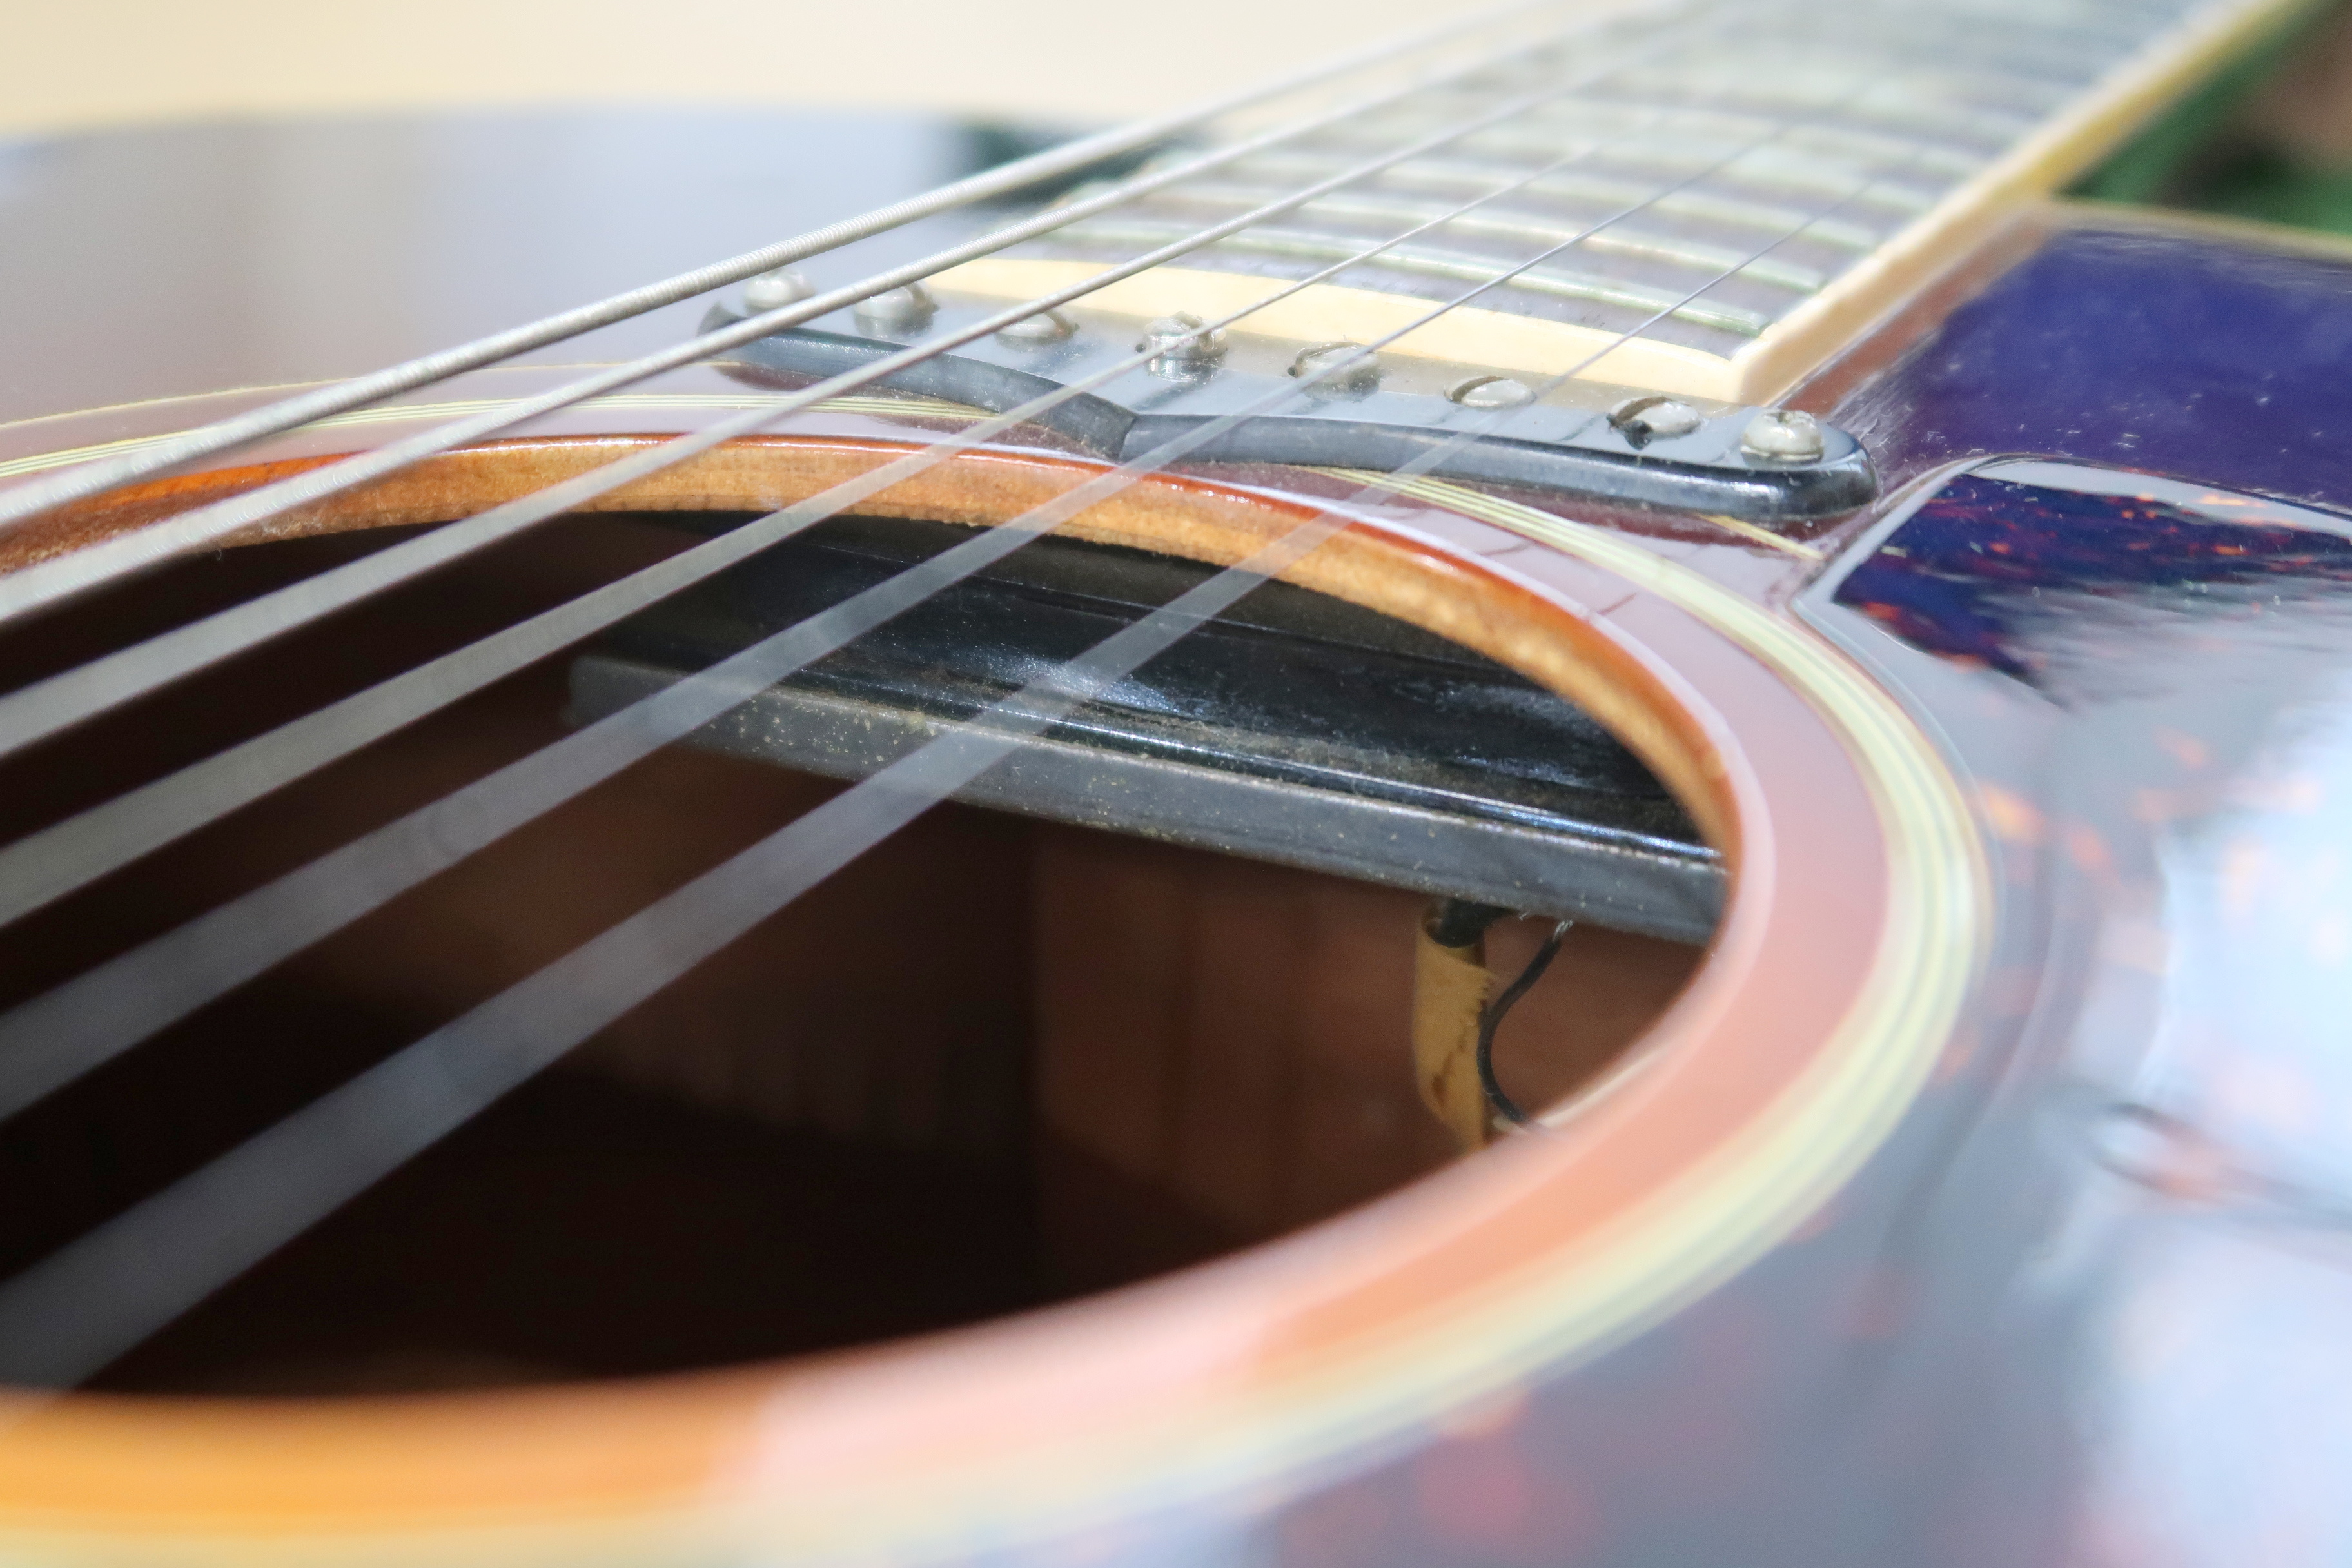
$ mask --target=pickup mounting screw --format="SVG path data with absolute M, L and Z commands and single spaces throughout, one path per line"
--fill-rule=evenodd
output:
M 1184 376 L 1204 373 L 1226 353 L 1225 334 L 1221 331 L 1206 329 L 1202 319 L 1187 311 L 1150 321 L 1136 346 L 1139 351 L 1151 351 L 1149 367 L 1160 375 Z
M 862 325 L 885 331 L 900 331 L 915 330 L 928 322 L 938 308 L 934 297 L 919 282 L 882 291 L 855 304 L 853 314 Z
M 1470 410 L 1489 411 L 1523 406 L 1535 401 L 1535 393 L 1524 384 L 1512 378 L 1488 375 L 1473 377 L 1458 383 L 1447 390 L 1446 396 L 1451 401 Z
M 1003 342 L 1024 347 L 1045 346 L 1064 342 L 1074 334 L 1076 328 L 1069 319 L 1056 310 L 1049 310 L 1013 322 L 999 330 L 995 335 Z
M 1749 456 L 1784 462 L 1815 461 L 1825 454 L 1825 441 L 1822 428 L 1813 416 L 1795 410 L 1768 409 L 1758 413 L 1742 432 L 1741 447 Z
M 1379 388 L 1383 371 L 1376 356 L 1362 345 L 1348 342 L 1334 342 L 1311 347 L 1298 353 L 1288 372 L 1293 378 L 1322 377 L 1306 388 L 1312 395 L 1328 396 L 1362 395 Z
M 1631 398 L 1615 405 L 1609 413 L 1609 424 L 1638 447 L 1654 439 L 1678 437 L 1697 431 L 1704 421 L 1699 412 L 1685 402 L 1660 395 Z
M 745 281 L 743 291 L 744 303 L 751 313 L 762 313 L 798 302 L 813 296 L 816 289 L 805 274 L 790 268 L 779 268 L 754 276 Z

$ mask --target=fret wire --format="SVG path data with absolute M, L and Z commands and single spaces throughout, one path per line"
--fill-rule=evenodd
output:
M 1587 237 L 1584 248 L 1605 254 L 1620 254 L 1704 269 L 1717 269 L 1730 263 L 1735 252 L 1653 231 L 1622 229 Z M 1358 222 L 1412 222 L 1428 216 L 1430 205 L 1406 198 L 1374 195 L 1321 196 L 1301 210 L 1299 216 L 1327 216 Z M 1549 241 L 1568 233 L 1570 226 L 1539 213 L 1491 208 L 1449 219 L 1448 226 L 1462 233 L 1511 239 Z M 1744 268 L 1742 279 L 1770 283 L 1804 295 L 1817 292 L 1828 279 L 1818 268 L 1773 264 L 1769 260 Z M 1159 194 L 1156 204 L 1234 207 L 1251 205 L 1257 197 L 1243 185 L 1189 186 Z
M 676 592 L 828 515 L 1148 361 L 1141 351 L 1100 373 L 685 553 L 168 776 L 0 851 L 0 892 L 9 918 L 79 886 L 304 773 L 635 610 L 628 584 L 648 584 L 646 597 Z M 294 950 L 291 946 L 227 957 L 235 944 L 212 933 L 226 929 L 279 931 L 285 922 L 257 911 L 268 898 L 292 907 L 308 896 L 288 885 L 308 877 L 329 897 L 368 897 L 333 922 L 339 926 L 458 858 L 466 827 L 478 834 L 493 814 L 465 805 L 491 783 L 483 779 L 425 810 L 457 819 L 410 837 L 411 861 L 394 873 L 360 860 L 394 840 L 392 828 L 371 835 L 0 1016 L 0 1115 L 11 1112 Z M 1024 541 L 1010 522 L 969 550 L 1003 552 Z M 118 1016 L 95 1037 L 83 1026 L 91 1014 L 112 1008 Z M 664 730 L 646 749 L 685 734 L 699 718 Z M 1496 196 L 1550 172 L 1540 168 L 1495 188 Z M 373 715 L 358 734 L 345 721 L 364 704 Z M 185 954 L 202 954 L 213 966 L 199 982 Z M 1264 307 L 1269 299 L 1209 324 L 1226 326 Z M 1279 392 L 1276 403 L 1302 394 L 1318 376 Z M 495 645 L 504 650 L 488 669 L 476 656 Z M 1309 277 L 1279 291 L 1276 300 L 1320 280 Z M 534 640 L 534 629 L 562 622 L 564 630 Z M 417 844 L 429 845 L 437 859 L 414 858 Z M 767 684 L 793 671 L 768 669 Z M 970 571 L 988 563 L 975 553 Z M 1410 239 L 1413 229 L 1381 245 Z
M 775 401 L 604 467 L 83 665 L 0 698 L 0 758 L 357 602 L 512 536 L 515 532 L 732 438 L 996 330 L 1035 311 L 1059 306 L 1435 147 L 1622 68 L 1621 58 L 1572 79 L 1489 107 L 1484 113 L 1167 245 L 1083 280 Z M 1402 242 L 1393 237 L 1318 275 L 1320 279 Z M 1589 154 L 1589 148 L 1554 161 L 1531 177 L 1539 177 Z M 1463 206 L 1465 211 L 1528 183 L 1523 177 Z M 1654 38 L 1633 53 L 1633 59 L 1672 45 Z M 0 894 L 0 921 L 24 906 Z M 38 879 L 19 885 L 26 897 L 53 884 Z M 472 422 L 497 416 L 495 408 Z
M 1899 16 L 1904 24 L 1937 29 L 1944 46 L 1959 47 L 2002 68 L 2021 75 L 2047 69 L 2062 37 L 2083 40 L 2074 57 L 2109 58 L 2146 43 L 2146 33 L 2134 25 L 2105 29 L 2083 26 L 2053 18 L 2048 5 L 2032 5 L 2031 18 L 2018 16 L 2012 7 L 1987 6 L 1951 9 L 1927 14 L 1896 0 L 1895 4 L 1873 7 L 1861 14 L 1865 21 Z M 2031 48 L 2018 48 L 2009 44 L 2009 28 L 1993 24 L 1995 18 L 2031 28 L 2034 37 Z M 2160 3 L 2143 8 L 2148 16 L 2170 20 L 2178 15 L 2178 6 Z
M 1646 309 L 1669 297 L 1661 290 L 1626 280 L 1548 268 L 1518 274 L 1510 288 L 1531 293 Z M 1318 260 L 1347 253 L 1346 242 L 1297 230 L 1260 228 L 1252 233 L 1227 237 L 1212 249 L 1286 259 Z M 1462 281 L 1482 277 L 1492 271 L 1490 259 L 1474 254 L 1420 247 L 1388 252 L 1370 265 L 1402 273 Z M 1675 316 L 1693 324 L 1752 339 L 1770 325 L 1770 318 L 1741 307 L 1703 302 L 1675 310 Z M 1151 243 L 1174 226 L 1120 223 L 1078 226 L 1073 244 Z
M 1198 105 L 1093 135 L 742 255 L 614 296 L 180 433 L 165 444 L 0 493 L 0 528 L 359 406 L 447 379 L 458 374 L 589 332 L 760 273 L 880 235 L 919 219 L 1008 195 L 1251 108 L 1388 63 L 1453 38 L 1468 37 L 1515 17 L 1555 7 L 1561 0 L 1505 0 L 1467 18 L 1392 39 Z M 1591 24 L 1595 28 L 1619 19 L 1614 13 Z
M 2057 104 L 2083 89 L 2084 81 L 2053 82 L 2035 95 L 2041 100 L 2032 107 L 1982 100 L 1983 80 L 1970 78 L 1963 67 L 1947 66 L 1929 73 L 1904 68 L 1900 49 L 1872 49 L 1842 34 L 1833 39 L 1804 40 L 1801 46 L 1779 39 L 1755 46 L 1771 60 L 1812 58 L 1824 68 L 1832 58 L 1837 68 L 1880 68 L 1902 92 L 1882 91 L 1853 108 L 1853 125 L 1822 127 L 1824 132 L 1937 126 L 2002 147 L 2029 132 Z M 1697 65 L 1687 62 L 1632 76 L 1622 90 L 1648 100 L 1664 100 L 1687 104 L 1692 115 L 1727 121 L 1784 109 L 1802 76 L 1759 77 L 1751 62 Z M 1562 108 L 1542 118 L 1571 121 L 1586 119 L 1624 99 L 1597 98 Z M 1931 89 L 1939 81 L 1960 90 L 1939 94 Z M 1991 78 L 2005 88 L 2014 86 L 2008 78 Z
M 1801 214 L 1788 208 L 1769 206 L 1685 191 L 1657 205 L 1659 211 L 1742 228 L 1777 232 L 1802 220 Z M 1385 183 L 1431 189 L 1459 189 L 1491 176 L 1491 171 L 1450 160 L 1423 159 L 1386 173 Z M 1563 199 L 1604 205 L 1620 201 L 1641 189 L 1633 182 L 1588 175 L 1551 177 L 1529 189 Z M 1885 241 L 1885 232 L 1832 221 L 1808 232 L 1809 239 L 1865 254 Z M 1245 166 L 1328 168 L 1339 160 L 1306 153 L 1289 153 L 1254 156 Z
M 1842 36 L 1834 40 L 1807 41 L 1806 48 L 1833 55 L 1840 68 L 1883 68 L 1902 92 L 1882 91 L 1851 110 L 1855 124 L 1829 130 L 1905 130 L 1916 125 L 1940 125 L 2000 146 L 2031 131 L 2047 109 L 2032 114 L 1965 98 L 1943 99 L 1925 95 L 1919 75 L 1905 71 L 1894 52 L 1858 47 L 1856 40 Z M 1718 113 L 1736 114 L 1752 107 L 1767 112 L 1774 100 L 1802 82 L 1802 76 L 1775 79 L 1727 62 L 1720 66 L 1684 66 L 1671 74 L 1655 71 L 1636 76 L 1628 83 L 1627 91 L 1648 94 L 1670 91 L 1685 100 L 1708 102 Z M 1798 47 L 1776 43 L 1764 52 L 1768 60 L 1796 62 L 1803 58 Z M 1942 74 L 1947 80 L 1960 78 L 1960 73 L 1948 68 Z
M 1964 121 L 1981 116 L 2001 122 L 1992 134 L 2003 142 L 2032 129 L 2039 117 L 2084 88 L 2080 76 L 2022 82 L 2013 71 L 1975 68 L 1969 60 L 1944 61 L 1925 69 L 1912 63 L 1919 47 L 1916 38 L 1874 37 L 1843 29 L 1832 38 L 1805 41 L 1807 49 L 1835 52 L 1841 62 L 1883 68 L 1903 92 L 1884 94 L 1855 112 L 1864 117 L 1933 118 L 1950 114 Z M 1666 81 L 1676 90 L 1735 105 L 1779 84 L 1759 80 L 1733 61 L 1695 66 L 1667 79 L 1653 78 L 1645 86 Z M 2021 89 L 2041 100 L 2031 116 L 2011 103 Z M 1791 58 L 1799 52 L 1791 47 L 1776 46 L 1774 55 Z M 1994 102 L 1983 100 L 1989 89 L 2000 95 Z
M 976 239 L 791 305 L 783 306 L 519 402 L 501 412 L 482 415 L 207 505 L 0 577 L 0 624 L 232 534 L 280 512 L 324 499 L 509 426 L 852 305 L 865 298 L 992 252 L 1257 149 L 1337 126 L 1370 110 L 1409 99 L 1421 89 L 1418 82 L 1218 148 L 1157 173 L 1142 174 L 1087 200 L 1048 210 Z M 1521 60 L 1528 49 L 1524 44 L 1495 52 L 1457 75 Z M 1690 9 L 1706 0 L 1660 0 L 1651 9 Z M 1061 302 L 1048 298 L 1031 305 L 1033 310 Z
M 0 1289 L 0 1370 L 22 1382 L 78 1383 L 783 905 L 1110 684 L 1347 526 L 1344 512 L 1438 465 L 1451 450 L 1499 430 L 1523 410 L 1502 409 L 1201 584 L 987 710 L 991 723 L 966 722 L 872 776 L 90 1233 Z M 1549 393 L 1639 334 L 1637 328 L 1545 384 Z M 1189 435 L 1160 449 L 1199 444 Z
M 1817 194 L 1841 190 L 1851 177 L 1851 169 L 1825 168 L 1819 160 L 1799 156 L 1769 168 L 1751 170 L 1742 175 L 1743 182 Z M 1935 205 L 1936 195 L 1905 187 L 1887 187 L 1874 192 L 1869 200 L 1901 212 L 1906 220 L 1927 211 Z M 1549 145 L 1538 139 L 1496 135 L 1479 139 L 1503 153 L 1540 151 Z M 1369 138 L 1361 135 L 1351 138 L 1329 138 L 1360 149 Z M 1628 163 L 1638 163 L 1640 160 L 1628 158 Z

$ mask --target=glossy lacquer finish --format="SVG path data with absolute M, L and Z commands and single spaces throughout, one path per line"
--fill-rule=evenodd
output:
M 2064 234 L 1950 320 L 1838 413 L 1872 434 L 1905 489 L 1881 512 L 1813 542 L 1825 564 L 1677 523 L 1594 518 L 1648 553 L 1753 595 L 1838 646 L 1910 710 L 1965 785 L 1993 854 L 1993 946 L 1928 1079 L 1870 1163 L 1761 1258 L 1674 1312 L 1304 1473 L 1280 1467 L 1217 1504 L 1139 1502 L 1019 1558 L 1058 1562 L 1502 1564 L 2035 1565 L 2158 1568 L 2352 1563 L 2352 519 L 2256 494 L 2352 501 L 2330 432 L 2352 428 L 2352 381 L 2323 373 L 2325 344 L 2352 331 L 2352 269 L 2177 238 Z M 2160 449 L 2175 468 L 2210 467 L 2228 487 L 2137 472 Z M 2293 391 L 2299 424 L 2282 427 L 2263 412 Z M 1853 941 L 1853 928 L 1825 920 L 1822 944 Z M 2178 330 L 2191 305 L 2219 337 Z M 1790 883 L 1820 879 L 1815 863 L 1779 868 Z
M 1984 1479 L 2040 1528 L 2026 1545 L 2045 1561 L 2335 1563 L 2352 1558 L 2352 1065 L 2343 1010 L 2352 921 L 2352 521 L 2138 474 L 2029 462 L 1995 464 L 1943 482 L 1807 608 L 1900 678 L 1937 718 L 1971 776 L 2000 848 L 2007 904 L 2002 951 L 1986 982 L 1975 1109 L 1955 1131 L 1948 1165 L 1921 1194 L 1915 1235 L 1924 1299 L 1949 1301 L 1946 1346 L 1974 1344 L 1979 1380 L 1963 1405 L 1983 1447 Z M 1854 629 L 1855 610 L 1890 635 Z
M 1894 372 L 1849 399 L 1836 417 L 1863 438 L 1890 489 L 1943 462 L 1974 454 L 2043 454 L 2181 475 L 2203 483 L 2325 505 L 2352 505 L 2352 392 L 2343 370 L 2352 360 L 2352 268 L 2342 258 L 2227 242 L 2135 226 L 2060 231 L 1911 350 Z
M 1997 943 L 1963 1029 L 1879 1159 L 1796 1236 L 1731 1284 L 1634 1342 L 1544 1383 L 1490 1426 L 1436 1435 L 1413 1456 L 1291 1507 L 1276 1535 L 1286 1562 L 1368 1563 L 2322 1565 L 2352 1562 L 2352 518 L 2272 500 L 2352 500 L 2352 266 L 2189 237 L 2094 231 L 2059 234 L 1837 410 L 1906 492 L 1860 532 L 1818 542 L 1832 562 L 1788 606 L 1853 655 L 1937 733 L 1996 847 Z M 1759 565 L 1659 537 L 1652 546 L 1757 586 Z

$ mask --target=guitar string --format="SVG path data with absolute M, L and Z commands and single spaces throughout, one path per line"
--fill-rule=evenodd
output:
M 220 540 L 287 510 L 319 501 L 494 433 L 829 313 L 1058 228 L 1202 172 L 1425 93 L 1431 86 L 1524 63 L 1528 52 L 1557 48 L 1588 29 L 1578 26 L 1536 46 L 1517 44 L 1433 79 L 1426 79 L 1250 136 L 1158 170 L 1139 174 L 1103 193 L 1053 207 L 976 238 L 844 286 L 688 338 L 679 343 L 499 407 L 207 504 L 0 576 L 0 625 Z M 1706 6 L 1710 0 L 1657 0 L 1656 8 Z
M 42 481 L 0 492 L 0 528 L 328 416 L 430 384 L 894 229 L 918 220 L 1006 196 L 1168 141 L 1181 132 L 1507 23 L 1528 14 L 1557 7 L 1563 0 L 1508 0 L 1456 21 L 1388 40 L 1214 100 L 1088 136 L 769 246 L 541 319 L 179 433 L 167 442 L 134 454 L 89 463 Z M 1620 14 L 1591 19 L 1595 28 L 1614 25 Z
M 1177 447 L 1194 448 L 1346 368 L 1338 363 L 1136 459 L 704 671 L 697 679 L 607 718 L 153 940 L 0 1016 L 0 1115 L 37 1098 L 284 957 L 720 713 L 1167 462 Z M 773 542 L 764 537 L 736 542 L 750 529 L 777 534 L 811 524 L 856 500 L 828 491 L 697 549 L 730 563 Z M 201 764 L 233 784 L 267 773 L 232 751 Z M 889 467 L 910 470 L 980 438 L 970 430 Z M 1576 235 L 1459 298 L 1474 298 L 1580 241 Z M 1801 121 L 1791 120 L 1681 183 L 1701 180 Z M 333 708 L 287 727 L 340 739 Z M 885 468 L 836 489 L 869 494 L 904 478 Z M 1457 298 L 1380 341 L 1391 342 L 1459 305 Z M 114 836 L 91 834 L 88 847 L 100 854 L 120 846 Z M 1669 187 L 1603 221 L 1615 221 L 1672 194 Z M 1693 292 L 1691 299 L 1748 265 L 1744 258 Z M 546 777 L 569 768 L 574 775 L 558 789 Z M 567 613 L 567 605 L 539 618 L 543 624 Z M 415 681 L 408 687 L 422 698 L 431 688 Z
M 1349 513 L 1501 428 L 1524 410 L 1502 408 L 1290 531 L 1067 663 L 965 721 L 127 1211 L 0 1287 L 0 1376 L 53 1386 L 80 1382 L 640 1002 L 1097 695 L 1349 525 Z M 1663 310 L 1544 384 L 1549 393 L 1665 318 Z M 1757 249 L 1761 257 L 1867 189 L 1875 174 L 1795 230 Z M 1736 265 L 1690 292 L 1692 300 L 1739 270 Z
M 807 320 L 1104 209 L 1097 203 L 1113 205 L 1259 148 L 1259 142 L 1286 140 L 1511 60 L 1531 47 L 1553 47 L 1570 37 L 1600 31 L 1624 20 L 1629 12 L 1591 19 L 1538 45 L 1521 44 L 1445 76 L 1422 79 L 1398 92 L 1222 149 L 1192 163 L 1137 177 L 1108 192 L 955 248 L 693 339 L 673 348 L 443 428 L 183 513 L 156 524 L 0 576 L 0 623 L 135 572 L 296 507 L 317 501 L 445 450 Z M 110 461 L 143 461 L 157 449 L 150 448 Z M 1683 9 L 1706 5 L 1708 0 L 1684 0 Z M 1672 0 L 1662 0 L 1651 9 L 1675 9 Z
M 1038 297 L 660 445 L 172 630 L 0 697 L 0 759 L 371 596 L 492 546 L 527 528 L 738 437 L 865 386 L 1025 318 L 1066 304 L 1440 147 L 1524 115 L 1532 108 L 1599 81 L 1672 45 L 1655 40 L 1623 59 L 1505 101 L 1486 111 L 1056 290 Z M 1323 268 L 1310 282 L 1328 278 L 1403 241 L 1407 235 Z M 1305 286 L 1294 283 L 1251 309 L 1259 310 Z M 1584 158 L 1622 137 L 1611 137 L 1574 155 Z M 1484 195 L 1449 216 L 1458 216 L 1502 192 Z
M 280 511 L 323 499 L 418 460 L 584 399 L 802 321 L 982 253 L 1033 237 L 1037 230 L 1020 225 L 815 299 L 782 308 L 591 378 L 452 424 L 436 434 L 414 437 L 177 515 L 164 521 L 0 576 L 0 623 L 223 537 Z M 1254 149 L 1255 142 L 1228 147 L 1188 164 L 1139 178 L 1080 206 L 1061 208 L 1030 221 L 1049 229 L 1097 211 L 1097 201 L 1117 204 Z M 1623 17 L 1614 16 L 1571 30 L 1589 34 Z M 1278 140 L 1307 132 L 1296 125 L 1266 136 Z M 1425 80 L 1396 96 L 1408 97 L 1439 84 Z M 1370 111 L 1360 103 L 1333 118 Z
M 159 847 L 658 600 L 682 590 L 822 520 L 1147 364 L 1154 351 L 1138 351 L 1104 368 L 878 468 L 430 661 L 0 847 L 0 924 L 14 921 Z M 1203 331 L 1218 331 L 1560 166 L 1557 163 L 1486 193 L 1404 233 L 1286 286 L 1265 300 L 1203 324 Z M 124 651 L 150 666 L 215 661 L 210 647 L 187 648 L 176 631 Z M 543 491 L 507 506 L 530 509 L 530 520 L 577 505 L 577 500 Z M 14 697 L 0 700 L 0 732 L 33 728 L 45 715 L 22 722 L 10 710 Z M 292 592 L 392 556 L 402 545 L 298 584 Z M 387 586 L 382 577 L 340 594 L 335 608 Z M 487 514 L 412 542 L 425 544 L 492 515 Z M 55 679 L 72 681 L 104 659 Z M 109 700 L 132 681 L 110 682 Z M 424 569 L 413 566 L 390 580 L 400 582 Z M 237 615 L 272 595 L 223 614 Z
M 1458 24 L 1448 24 L 1216 101 L 1054 149 L 754 252 L 329 387 L 318 388 L 143 446 L 136 452 L 89 459 L 51 479 L 0 491 L 0 526 L 311 422 L 617 321 L 763 270 L 867 238 L 921 217 L 1010 194 L 1249 106 L 1380 64 L 1450 37 L 1466 37 L 1530 10 L 1542 9 L 1549 0 L 1528 0 L 1528 4 L 1500 5 Z M 2083 33 L 2106 47 L 2146 40 L 2140 32 Z M 1635 7 L 1588 20 L 1591 30 L 1605 30 Z M 2047 17 L 2038 24 L 2044 33 L 2082 32 Z

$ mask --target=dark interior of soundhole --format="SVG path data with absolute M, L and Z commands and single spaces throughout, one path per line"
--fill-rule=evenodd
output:
M 824 1350 L 975 1321 L 1197 1263 L 1345 1210 L 1445 1163 L 1454 1148 L 1417 1100 L 1408 1061 L 1414 934 L 1425 893 L 952 804 L 870 852 L 108 1369 L 100 1389 L 270 1395 L 421 1390 L 658 1373 Z M 674 746 L 555 811 L 74 1083 L 0 1128 L 0 1268 L 24 1268 L 824 799 L 843 785 L 762 762 Z M 694 542 L 712 521 L 578 517 L 84 728 L 0 770 L 0 824 L 13 838 Z M 0 958 L 0 1002 L 16 1002 L 566 733 L 569 655 L 530 668 L 141 862 L 20 924 Z M 1612 1058 L 1684 984 L 1697 948 L 1586 925 L 1516 1015 L 1500 1053 L 1505 1077 L 1530 1101 L 1561 1094 Z M 248 547 L 188 562 L 0 643 L 10 685 L 393 542 L 400 530 Z M 1544 923 L 1504 921 L 1492 937 L 1495 967 L 1511 973 L 1534 951 Z

